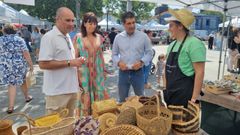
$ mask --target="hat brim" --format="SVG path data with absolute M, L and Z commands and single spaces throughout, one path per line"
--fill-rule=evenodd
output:
M 172 17 L 165 18 L 163 19 L 167 22 L 172 21 L 180 21 L 174 16 L 170 16 Z

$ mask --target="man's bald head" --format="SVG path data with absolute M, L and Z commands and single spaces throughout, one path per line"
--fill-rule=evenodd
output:
M 56 12 L 56 25 L 60 31 L 64 34 L 68 33 L 73 29 L 74 25 L 74 15 L 73 13 L 69 8 L 65 7 L 60 7 Z
M 66 14 L 73 14 L 73 13 L 69 8 L 65 7 L 61 7 L 57 9 L 56 14 L 56 19 L 58 19 L 60 17 L 65 15 Z

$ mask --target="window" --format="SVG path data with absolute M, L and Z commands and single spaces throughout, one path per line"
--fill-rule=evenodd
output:
M 210 19 L 207 19 L 206 22 L 206 26 L 210 26 Z

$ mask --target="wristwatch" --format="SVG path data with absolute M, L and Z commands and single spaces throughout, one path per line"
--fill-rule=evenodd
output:
M 69 68 L 70 66 L 70 60 L 67 60 L 67 64 Z

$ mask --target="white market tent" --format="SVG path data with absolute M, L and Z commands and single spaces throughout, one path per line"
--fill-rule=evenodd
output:
M 168 29 L 168 27 L 164 25 L 159 24 L 157 21 L 153 20 L 150 21 L 144 25 L 145 30 L 146 29 L 153 30 L 164 30 Z
M 229 23 L 231 24 L 229 25 L 236 27 L 238 27 L 239 29 L 240 25 L 240 18 L 237 18 L 237 17 L 233 19 L 232 18 L 231 23 L 230 21 L 226 21 L 224 24 L 225 28 L 228 27 Z M 223 23 L 222 23 L 217 26 L 219 27 L 223 27 Z
M 123 29 L 121 28 L 122 26 L 121 25 L 117 23 L 110 20 L 106 21 L 108 20 L 106 18 L 102 20 L 97 24 L 103 28 L 106 28 L 108 24 L 108 28 L 111 29 L 111 27 L 114 27 L 119 29 L 119 28 Z
M 159 4 L 164 4 L 168 5 L 185 7 L 190 8 L 196 8 L 206 10 L 219 11 L 223 13 L 224 15 L 224 23 L 226 19 L 226 16 L 240 16 L 240 0 L 130 0 L 133 1 L 139 1 L 155 3 L 161 5 Z M 222 49 L 220 49 L 219 63 L 218 72 L 218 79 L 219 79 L 221 67 L 222 59 Z M 223 35 L 221 41 L 221 48 L 222 48 L 223 44 Z M 225 24 L 223 24 L 222 34 L 224 31 Z M 222 74 L 223 75 L 224 73 L 224 69 Z M 224 58 L 224 63 L 225 63 L 225 59 Z M 225 55 L 226 57 L 226 53 L 225 51 Z M 127 0 L 122 0 L 125 1 Z M 224 65 L 225 68 L 225 64 Z
M 11 21 L 11 19 L 16 18 L 17 14 L 18 11 L 17 11 L 1 1 L 0 2 L 0 22 L 3 23 L 10 23 Z

